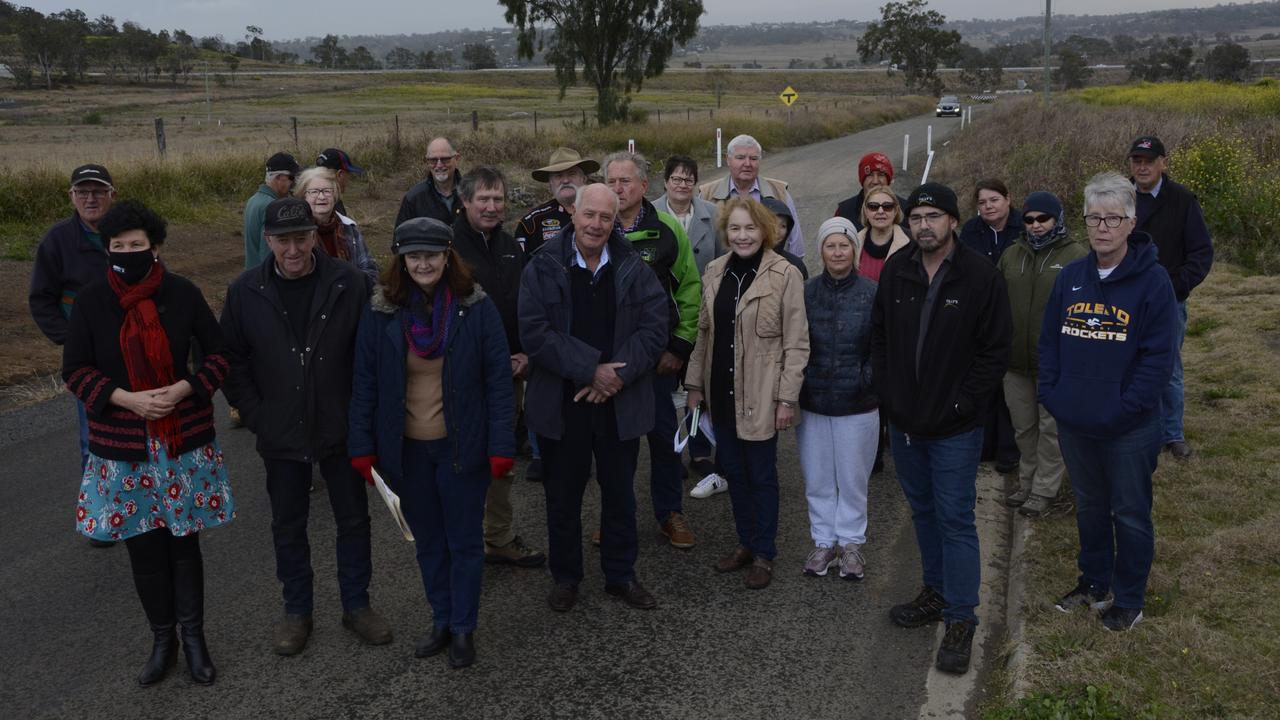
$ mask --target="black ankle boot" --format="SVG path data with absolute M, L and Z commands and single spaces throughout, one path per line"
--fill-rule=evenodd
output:
M 154 636 L 151 654 L 137 678 L 139 685 L 144 687 L 153 685 L 162 681 L 177 662 L 177 639 L 175 633 L 175 617 L 172 580 L 168 573 L 146 574 L 135 573 L 133 577 L 136 589 Z
M 181 626 L 181 637 L 184 654 L 192 680 L 198 684 L 205 685 L 212 684 L 216 676 L 216 669 L 210 657 L 203 632 L 204 590 L 202 559 L 198 557 L 191 560 L 178 560 L 173 562 L 174 590 L 176 617 Z
M 475 662 L 476 656 L 473 633 L 458 634 L 454 633 L 452 637 L 448 653 L 448 660 L 451 668 L 461 668 L 469 666 Z

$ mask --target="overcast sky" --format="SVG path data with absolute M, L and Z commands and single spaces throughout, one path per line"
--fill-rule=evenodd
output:
M 220 34 L 231 41 L 243 38 L 245 25 L 262 26 L 267 39 L 283 40 L 330 34 L 397 34 L 468 28 L 484 29 L 505 24 L 498 0 L 426 0 L 310 0 L 301 3 L 252 0 L 169 0 L 160 4 L 152 0 L 9 0 L 18 6 L 28 5 L 48 14 L 69 7 L 81 9 L 92 19 L 106 13 L 121 23 L 128 19 L 153 30 L 181 28 L 196 36 Z M 883 0 L 794 0 L 781 4 L 776 0 L 702 0 L 707 11 L 702 24 L 738 24 L 787 20 L 802 22 L 841 19 L 869 20 L 878 16 Z M 1042 14 L 1044 0 L 932 0 L 930 6 L 952 19 L 997 18 Z M 1218 3 L 1201 0 L 1128 0 L 1122 4 L 1111 0 L 1055 0 L 1054 14 L 1101 14 L 1171 8 L 1207 7 Z

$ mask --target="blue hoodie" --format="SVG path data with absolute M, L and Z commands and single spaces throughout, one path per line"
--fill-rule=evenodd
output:
M 1168 275 L 1157 262 L 1157 250 L 1149 234 L 1136 231 L 1129 236 L 1126 256 L 1105 280 L 1099 277 L 1095 251 L 1067 265 L 1057 278 L 1047 304 L 1039 341 L 1039 400 L 1061 426 L 1087 437 L 1111 438 L 1131 430 L 1152 413 L 1159 413 L 1161 393 L 1170 381 L 1177 347 L 1175 295 Z

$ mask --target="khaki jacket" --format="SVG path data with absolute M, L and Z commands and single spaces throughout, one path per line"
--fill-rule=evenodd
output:
M 800 273 L 791 263 L 773 251 L 765 250 L 752 285 L 739 300 L 736 311 L 734 354 L 734 389 L 737 435 L 741 440 L 762 441 L 775 436 L 775 417 L 778 400 L 797 404 L 809 355 L 809 335 L 804 303 L 804 282 Z M 687 368 L 686 387 L 702 391 L 710 385 L 712 349 L 715 334 L 713 306 L 715 298 L 724 277 L 730 255 L 724 255 L 708 263 L 704 277 L 697 340 Z M 801 418 L 797 408 L 796 423 Z

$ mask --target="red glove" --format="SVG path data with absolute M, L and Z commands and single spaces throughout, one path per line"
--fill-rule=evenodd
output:
M 364 455 L 350 458 L 350 465 L 354 469 L 361 475 L 369 486 L 374 486 L 374 482 L 372 472 L 373 466 L 377 459 L 375 455 Z
M 489 461 L 492 478 L 500 478 L 508 474 L 514 468 L 514 459 L 509 457 L 504 457 L 490 456 Z

